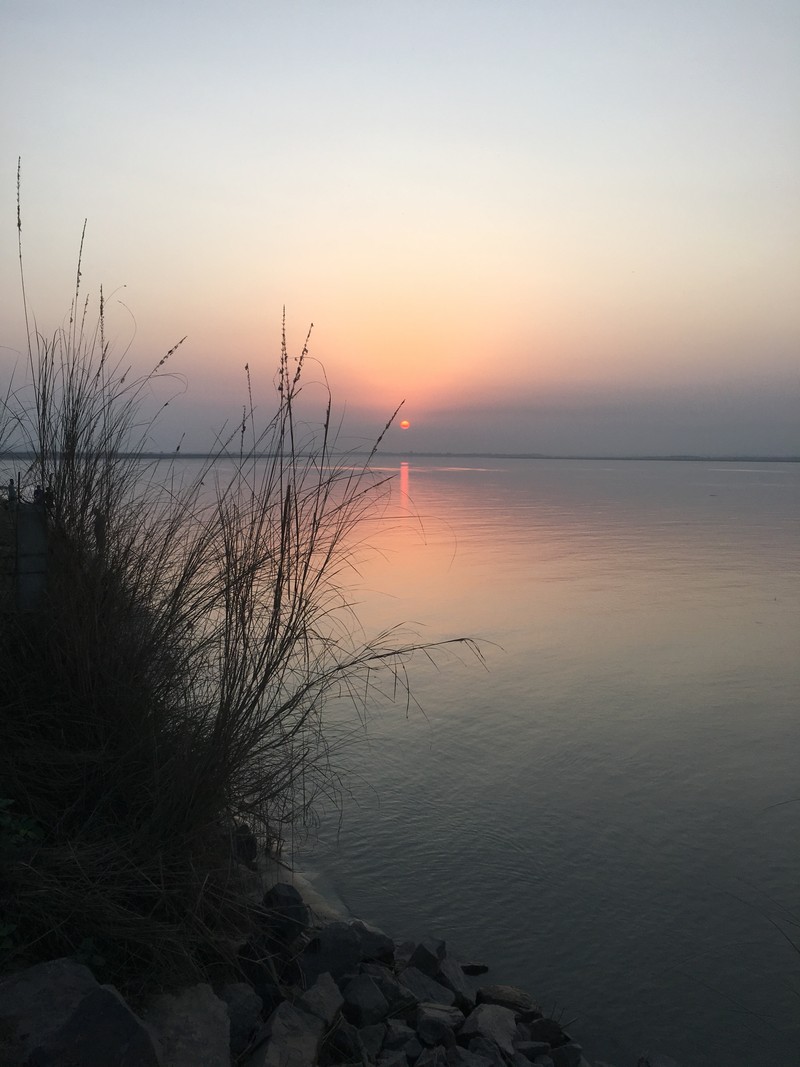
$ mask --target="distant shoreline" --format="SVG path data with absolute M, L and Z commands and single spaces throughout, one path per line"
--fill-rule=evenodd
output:
M 447 459 L 480 459 L 507 460 L 511 459 L 544 460 L 617 461 L 694 462 L 800 463 L 800 455 L 762 456 L 745 454 L 719 455 L 672 454 L 658 455 L 605 455 L 484 452 L 388 451 L 374 452 L 374 458 L 426 459 L 430 458 Z M 225 453 L 174 450 L 176 451 L 145 451 L 133 453 L 127 452 L 119 453 L 120 458 L 163 459 L 236 459 L 236 453 Z M 0 452 L 0 461 L 15 460 L 31 460 L 36 458 L 31 452 L 23 451 Z M 329 453 L 331 457 L 339 459 L 373 454 L 371 449 L 355 449 Z M 272 453 L 258 451 L 247 458 L 268 458 Z

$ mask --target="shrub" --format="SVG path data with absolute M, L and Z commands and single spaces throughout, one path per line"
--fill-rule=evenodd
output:
M 164 463 L 143 457 L 153 424 L 143 417 L 143 400 L 165 379 L 173 348 L 142 378 L 111 357 L 102 292 L 93 325 L 80 290 L 80 261 L 68 325 L 48 337 L 35 331 L 29 341 L 29 381 L 5 396 L 2 440 L 31 455 L 29 480 L 48 487 L 48 576 L 43 608 L 28 615 L 6 612 L 0 625 L 0 791 L 40 835 L 6 865 L 1 888 L 8 929 L 0 944 L 16 960 L 92 950 L 124 986 L 156 968 L 166 976 L 202 972 L 226 958 L 249 922 L 240 870 L 230 857 L 234 821 L 244 817 L 263 841 L 282 837 L 309 818 L 320 794 L 335 795 L 339 783 L 331 760 L 322 713 L 330 697 L 348 695 L 362 716 L 382 674 L 407 693 L 405 663 L 421 646 L 394 630 L 364 641 L 346 595 L 360 520 L 373 513 L 388 489 L 365 459 L 336 455 L 329 396 L 316 428 L 297 417 L 308 350 L 291 360 L 283 331 L 276 378 L 274 415 L 259 430 L 248 377 L 248 403 L 236 432 L 222 439 L 198 476 L 182 482 L 176 458 Z

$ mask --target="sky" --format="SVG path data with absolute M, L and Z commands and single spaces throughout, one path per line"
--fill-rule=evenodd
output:
M 188 339 L 169 364 L 181 377 L 152 444 L 169 449 L 185 433 L 184 448 L 207 448 L 218 428 L 241 412 L 248 363 L 259 413 L 271 412 L 284 306 L 290 350 L 297 354 L 313 321 L 308 398 L 322 403 L 325 381 L 343 418 L 342 444 L 369 444 L 401 401 L 408 429 L 394 425 L 383 440 L 387 451 L 800 455 L 800 5 L 794 0 L 472 0 L 137 0 L 1 0 L 0 17 L 0 371 L 4 380 L 26 347 L 17 251 L 16 160 L 22 157 L 22 236 L 28 304 L 45 334 L 61 326 L 69 307 L 83 220 L 87 219 L 81 282 L 94 299 L 103 285 L 114 351 L 144 371 L 185 334 Z

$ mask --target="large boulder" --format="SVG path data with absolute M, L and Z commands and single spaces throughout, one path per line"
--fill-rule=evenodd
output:
M 398 975 L 398 979 L 401 985 L 411 993 L 416 1001 L 443 1004 L 449 1006 L 453 1005 L 455 1001 L 455 994 L 439 982 L 425 974 L 413 966 L 409 966 Z
M 507 1007 L 519 1015 L 531 1016 L 536 1015 L 541 1015 L 541 1010 L 528 993 L 514 986 L 496 984 L 483 986 L 477 990 L 476 999 L 476 1004 L 493 1004 Z
M 158 1042 L 112 986 L 100 986 L 87 968 L 67 957 L 36 965 L 0 980 L 0 1063 L 5 1067 L 20 1067 L 34 1064 L 39 1067 L 157 1067 L 163 1063 Z
M 347 983 L 343 991 L 345 1004 L 344 1011 L 349 1020 L 359 1027 L 369 1026 L 385 1019 L 389 1011 L 389 1004 L 372 978 L 365 974 L 360 974 Z
M 169 1067 L 219 1067 L 230 1059 L 230 1027 L 227 1005 L 203 982 L 172 994 L 162 994 L 153 998 L 145 1014 L 146 1022 L 155 1032 L 162 1047 L 165 1063 Z
M 390 965 L 394 963 L 395 957 L 395 948 L 394 941 L 379 929 L 360 920 L 354 920 L 350 925 L 357 935 L 359 939 L 361 950 L 361 959 L 367 961 L 376 961 Z
M 361 960 L 361 942 L 357 931 L 347 922 L 333 922 L 323 926 L 306 947 L 301 958 L 301 964 L 307 985 L 311 985 L 323 973 L 328 972 L 335 980 L 348 973 L 356 971 Z
M 230 1027 L 230 1049 L 236 1056 L 246 1049 L 251 1039 L 262 1023 L 262 1014 L 263 1004 L 261 999 L 250 985 L 244 982 L 224 984 L 219 990 L 218 995 L 227 1005 Z
M 272 1014 L 258 1035 L 256 1048 L 243 1062 L 243 1067 L 307 1067 L 316 1063 L 324 1031 L 324 1024 L 320 1019 L 303 1011 L 284 1000 Z
M 514 1040 L 517 1035 L 515 1013 L 508 1008 L 497 1005 L 481 1004 L 476 1007 L 466 1019 L 458 1036 L 463 1042 L 473 1038 L 480 1038 L 494 1046 L 510 1059 L 514 1054 Z
M 310 989 L 306 990 L 296 1002 L 296 1006 L 301 1010 L 317 1017 L 324 1023 L 326 1030 L 330 1028 L 344 1005 L 344 998 L 338 986 L 329 973 L 325 972 L 321 975 Z
M 310 922 L 310 911 L 296 887 L 287 883 L 277 883 L 265 892 L 262 903 L 265 914 L 265 925 L 268 932 L 279 944 L 288 945 L 308 929 Z
M 447 1047 L 455 1045 L 455 1031 L 464 1023 L 464 1016 L 462 1012 L 454 1007 L 437 1004 L 421 1003 L 418 1007 L 415 1019 L 415 1027 L 420 1040 L 427 1046 L 443 1045 Z
M 430 977 L 435 978 L 438 974 L 441 962 L 446 958 L 446 945 L 444 941 L 435 939 L 427 939 L 417 944 L 409 960 L 409 966 L 415 967 Z
M 436 980 L 454 993 L 456 1006 L 467 1014 L 476 1006 L 476 998 L 462 969 L 457 961 L 450 957 L 446 957 L 441 962 Z

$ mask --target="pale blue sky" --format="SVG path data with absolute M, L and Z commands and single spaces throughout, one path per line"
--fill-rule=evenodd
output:
M 80 227 L 89 218 L 83 277 L 88 289 L 120 290 L 138 328 L 131 353 L 143 365 L 188 333 L 181 361 L 190 389 L 171 415 L 165 441 L 185 426 L 196 441 L 239 407 L 244 362 L 249 362 L 266 406 L 284 303 L 293 344 L 315 323 L 312 351 L 324 364 L 338 401 L 349 405 L 354 435 L 370 433 L 403 397 L 412 429 L 389 439 L 395 447 L 537 451 L 800 452 L 797 412 L 800 327 L 800 6 L 795 2 L 596 2 L 471 2 L 107 3 L 7 1 L 2 6 L 0 205 L 0 360 L 9 365 L 22 342 L 15 241 L 16 158 L 23 156 L 24 235 L 29 294 L 39 323 L 52 330 L 68 307 Z M 130 316 L 121 307 L 112 322 L 121 349 L 131 337 Z

